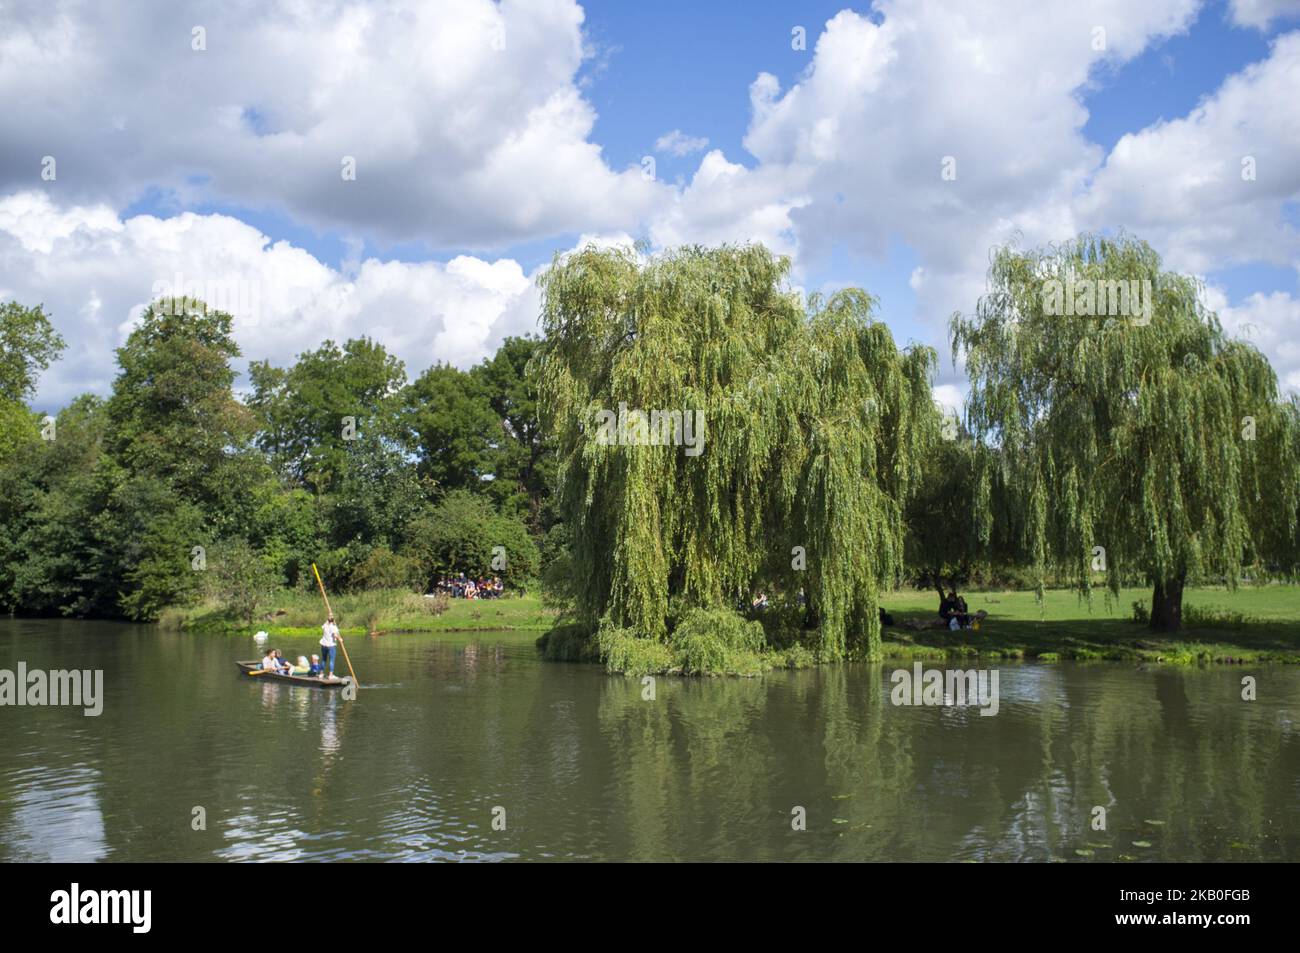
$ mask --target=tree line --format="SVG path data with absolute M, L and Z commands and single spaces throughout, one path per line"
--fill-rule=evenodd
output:
M 286 367 L 252 361 L 247 395 L 237 396 L 232 317 L 189 298 L 152 302 L 116 354 L 118 373 L 107 398 L 85 393 L 47 420 L 27 408 L 37 374 L 55 360 L 65 344 L 42 309 L 9 302 L 0 312 L 4 348 L 0 388 L 0 605 L 12 612 L 152 620 L 165 608 L 199 599 L 212 584 L 264 588 L 309 585 L 312 561 L 338 589 L 404 587 L 424 591 L 445 573 L 495 574 L 517 587 L 538 575 L 539 539 L 554 522 L 548 503 L 548 467 L 524 370 L 537 342 L 528 337 L 508 338 L 494 356 L 467 371 L 439 363 L 409 382 L 402 362 L 369 338 L 324 342 Z
M 27 408 L 37 377 L 64 345 L 42 309 L 11 303 L 0 309 L 0 604 L 11 611 L 148 619 L 203 592 L 196 561 L 242 585 L 306 586 L 312 560 L 340 588 L 427 587 L 443 572 L 488 572 L 502 552 L 501 574 L 516 587 L 538 577 L 566 616 L 559 656 L 684 655 L 794 648 L 827 659 L 880 653 L 880 593 L 908 581 L 938 589 L 990 568 L 1010 568 L 1033 587 L 1061 581 L 1087 596 L 1141 580 L 1152 588 L 1151 625 L 1176 630 L 1186 584 L 1294 577 L 1300 565 L 1300 402 L 1281 394 L 1272 367 L 1251 344 L 1227 336 L 1192 278 L 1165 271 L 1151 247 L 1133 238 L 1084 236 L 1043 250 L 995 249 L 985 296 L 950 323 L 952 353 L 971 381 L 964 417 L 946 421 L 930 395 L 939 355 L 930 347 L 897 345 L 863 289 L 803 297 L 789 288 L 789 262 L 758 246 L 686 247 L 647 257 L 632 249 L 590 249 L 558 257 L 542 279 L 541 335 L 507 339 L 495 355 L 467 371 L 439 363 L 409 381 L 402 363 L 373 340 L 327 341 L 283 367 L 252 361 L 247 393 L 236 394 L 231 317 L 186 298 L 153 302 L 117 353 L 118 374 L 108 396 L 81 395 L 48 421 Z M 633 432 L 611 441 L 607 430 L 620 407 L 668 422 L 699 414 L 703 453 Z M 1115 314 L 1091 288 L 1148 288 L 1135 314 Z M 748 611 L 755 592 L 773 595 L 769 611 Z M 709 642 L 711 631 L 736 640 L 730 648 Z

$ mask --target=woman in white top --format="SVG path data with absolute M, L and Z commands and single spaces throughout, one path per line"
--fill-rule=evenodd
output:
M 322 650 L 322 669 L 328 667 L 329 678 L 334 678 L 334 661 L 336 640 L 342 638 L 331 613 L 322 627 L 323 633 L 320 643 Z

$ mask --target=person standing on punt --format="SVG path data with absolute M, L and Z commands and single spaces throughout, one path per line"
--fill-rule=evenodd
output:
M 331 612 L 322 627 L 323 633 L 320 643 L 322 651 L 321 669 L 328 667 L 328 674 L 330 678 L 334 678 L 334 665 L 336 641 L 341 639 L 338 628 L 335 623 L 334 617 Z M 322 670 L 321 675 L 325 675 Z

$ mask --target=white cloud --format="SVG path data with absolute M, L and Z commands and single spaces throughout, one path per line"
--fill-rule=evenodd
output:
M 1119 0 L 1081 6 L 1030 1 L 951 4 L 884 0 L 876 5 L 880 21 L 846 10 L 834 16 L 818 38 L 811 62 L 795 84 L 783 92 L 776 77 L 763 72 L 751 84 L 751 121 L 744 143 L 758 163 L 748 170 L 715 151 L 706 154 L 693 180 L 656 219 L 651 232 L 657 242 L 760 239 L 797 253 L 802 267 L 813 268 L 837 245 L 869 258 L 883 259 L 894 242 L 910 247 L 924 267 L 924 280 L 916 280 L 917 315 L 938 340 L 951 312 L 971 309 L 982 291 L 989 247 L 1016 238 L 1029 245 L 1058 240 L 1078 231 L 1073 205 L 1105 154 L 1082 134 L 1088 116 L 1078 97 L 1096 70 L 1136 57 L 1156 39 L 1186 30 L 1195 15 L 1196 0 L 1167 0 L 1138 6 Z M 1104 49 L 1094 49 L 1094 27 L 1106 28 Z M 942 175 L 948 158 L 956 179 Z
M 1119 225 L 1152 242 L 1171 268 L 1203 274 L 1240 262 L 1300 266 L 1296 230 L 1287 222 L 1300 195 L 1300 32 L 1278 38 L 1268 59 L 1231 78 L 1187 116 L 1125 135 L 1109 154 L 1085 136 L 1083 94 L 1112 69 L 1191 25 L 1197 0 L 1066 4 L 879 0 L 872 18 L 844 10 L 827 23 L 804 70 L 787 90 L 768 72 L 751 82 L 745 165 L 712 148 L 685 184 L 674 187 L 609 167 L 590 137 L 596 117 L 574 76 L 584 57 L 581 10 L 570 0 L 449 0 L 447 4 L 303 7 L 284 0 L 256 14 L 184 5 L 164 16 L 144 9 L 23 5 L 0 34 L 0 93 L 9 105 L 0 153 L 0 244 L 0 292 L 46 302 L 87 341 L 50 376 L 57 393 L 105 388 L 122 323 L 159 278 L 234 274 L 259 281 L 263 319 L 238 331 L 247 354 L 281 360 L 327 336 L 372 333 L 419 370 L 433 360 L 475 361 L 505 335 L 535 328 L 537 291 L 516 261 L 463 257 L 445 263 L 362 260 L 355 244 L 339 269 L 222 215 L 122 218 L 115 211 L 147 185 L 174 189 L 183 200 L 215 198 L 283 210 L 296 221 L 380 240 L 416 237 L 461 250 L 573 232 L 604 246 L 647 233 L 657 246 L 758 240 L 795 259 L 794 283 L 807 280 L 834 248 L 882 261 L 900 244 L 917 263 L 908 282 L 926 338 L 946 356 L 946 323 L 953 310 L 970 311 L 983 291 L 989 247 L 1011 240 L 1032 246 Z M 1297 318 L 1293 296 L 1261 294 L 1217 307 L 1231 328 L 1248 317 L 1263 329 L 1255 340 L 1294 387 Z M 1234 23 L 1269 23 L 1287 6 L 1281 2 L 1237 0 Z M 674 129 L 655 148 L 678 155 L 707 147 L 707 140 Z M 40 155 L 58 156 L 58 181 L 39 182 Z M 189 50 L 190 24 L 208 26 L 208 51 Z M 339 179 L 340 156 L 357 156 L 357 182 Z M 935 393 L 959 390 L 960 378 L 944 370 Z M 1239 175 L 1245 155 L 1256 160 L 1253 182 Z
M 1278 377 L 1281 388 L 1300 394 L 1300 299 L 1286 292 L 1253 293 L 1235 305 L 1230 304 L 1222 288 L 1207 284 L 1204 295 L 1205 303 L 1218 314 L 1226 332 L 1233 336 L 1248 341 L 1268 357 Z
M 940 384 L 932 388 L 932 399 L 946 411 L 950 411 L 958 416 L 962 414 L 964 399 L 964 389 L 951 384 Z
M 1230 0 L 1229 7 L 1230 20 L 1236 25 L 1264 30 L 1276 19 L 1300 17 L 1300 0 Z
M 69 344 L 68 352 L 43 376 L 38 402 L 53 408 L 81 391 L 107 392 L 115 375 L 114 354 L 160 283 L 214 285 L 230 287 L 236 337 L 245 358 L 285 363 L 328 337 L 338 341 L 365 334 L 373 337 L 405 361 L 412 376 L 439 359 L 465 367 L 492 353 L 506 335 L 535 331 L 539 300 L 534 280 L 515 260 L 459 256 L 445 263 L 364 260 L 351 275 L 332 268 L 287 242 L 272 242 L 255 228 L 228 216 L 185 214 L 164 220 L 146 215 L 122 220 L 103 206 L 57 208 L 42 194 L 29 191 L 0 200 L 0 299 L 42 304 Z
M 1235 263 L 1255 261 L 1286 265 L 1300 260 L 1300 237 L 1284 216 L 1285 206 L 1300 199 L 1300 31 L 1278 37 L 1268 58 L 1229 78 L 1185 118 L 1157 124 L 1121 138 L 1078 207 L 1082 219 L 1093 228 L 1123 226 L 1154 244 L 1171 268 L 1200 273 Z
M 683 156 L 700 151 L 708 146 L 709 140 L 705 137 L 689 137 L 677 128 L 657 138 L 654 151 L 661 152 L 667 152 L 676 156 Z
M 584 58 L 581 8 L 572 0 L 447 0 L 438 3 L 302 4 L 286 0 L 248 5 L 216 5 L 190 0 L 166 6 L 33 2 L 6 3 L 0 39 L 0 99 L 5 102 L 4 137 L 0 144 L 0 193 L 47 186 L 61 205 L 105 202 L 120 210 L 150 187 L 174 193 L 182 203 L 208 199 L 242 207 L 281 208 L 297 221 L 393 241 L 425 240 L 437 247 L 487 248 L 582 230 L 630 228 L 659 201 L 665 187 L 642 178 L 637 169 L 612 170 L 589 138 L 596 116 L 574 78 Z M 40 179 L 42 156 L 57 161 L 57 179 L 47 185 Z M 195 23 L 206 29 L 206 50 L 190 48 Z M 343 157 L 355 158 L 355 182 L 341 177 Z

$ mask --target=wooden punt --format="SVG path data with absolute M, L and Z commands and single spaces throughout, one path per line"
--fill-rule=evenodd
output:
M 248 661 L 236 661 L 237 666 L 247 677 L 261 681 L 275 681 L 315 688 L 339 688 L 351 680 L 346 677 L 319 677 L 304 675 L 284 674 L 273 672 L 263 672 L 261 668 L 261 659 Z

